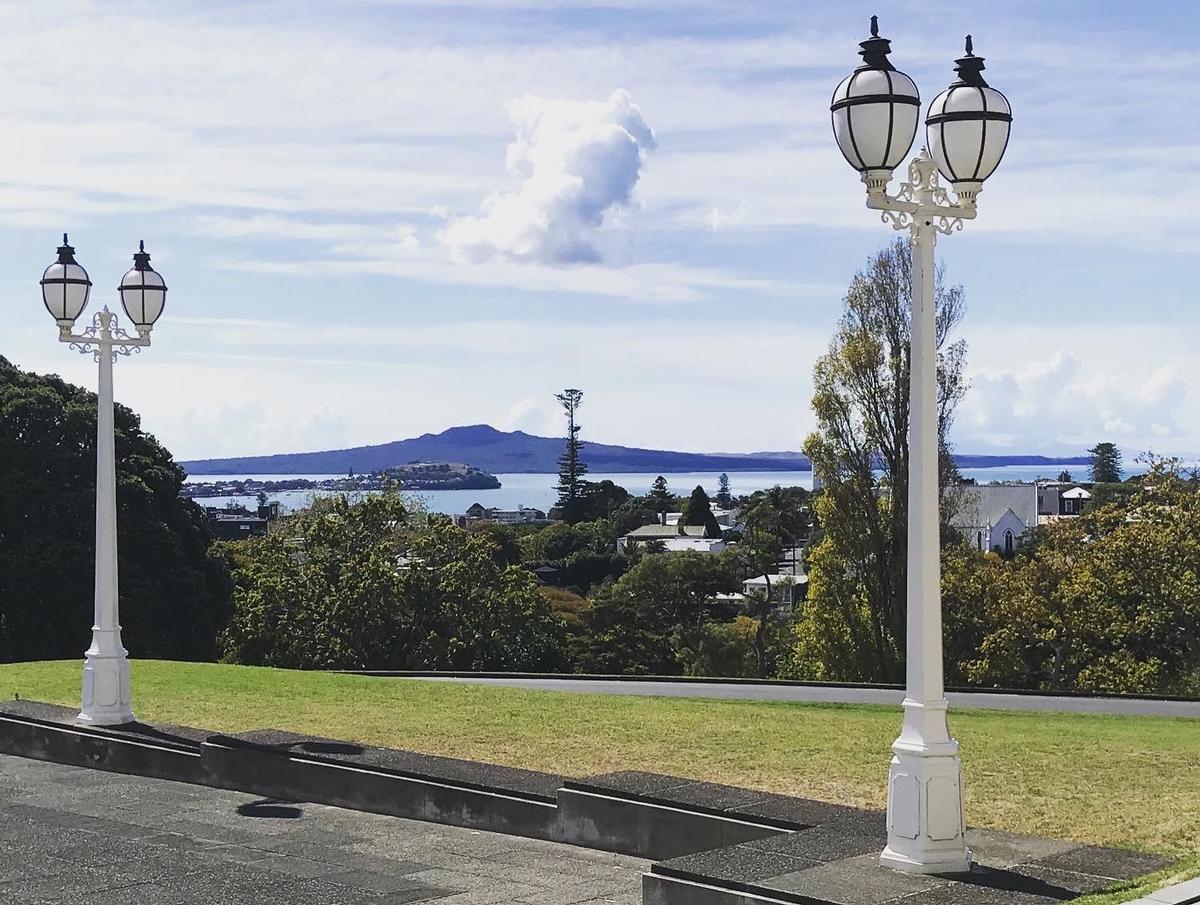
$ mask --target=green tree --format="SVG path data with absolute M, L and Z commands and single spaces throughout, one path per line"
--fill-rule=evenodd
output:
M 688 526 L 704 526 L 706 538 L 721 538 L 721 527 L 712 512 L 709 499 L 702 486 L 696 485 L 684 507 L 680 520 L 680 524 Z
M 1096 506 L 1077 519 L 1062 520 L 1037 530 L 1034 542 L 1010 562 L 963 547 L 947 552 L 942 580 L 950 680 L 993 686 L 1114 693 L 1195 694 L 1200 687 L 1200 493 L 1171 463 L 1157 463 L 1130 499 Z
M 1071 473 L 1066 470 L 1064 470 L 1059 473 L 1057 480 L 1062 483 L 1071 483 L 1073 480 Z
M 713 595 L 733 590 L 738 586 L 727 561 L 723 556 L 686 552 L 645 556 L 612 585 L 597 594 L 585 619 L 589 631 L 577 648 L 578 665 L 585 672 L 621 674 L 680 674 L 697 658 L 705 643 L 707 627 L 712 620 Z
M 570 524 L 583 520 L 585 516 L 584 487 L 584 476 L 587 472 L 587 466 L 580 456 L 584 443 L 579 438 L 581 427 L 576 420 L 576 415 L 584 397 L 581 390 L 569 388 L 554 396 L 566 414 L 568 427 L 565 448 L 559 460 L 558 502 L 557 507 L 562 518 Z
M 806 617 L 797 629 L 796 671 L 806 677 L 858 681 L 901 681 L 904 663 L 908 472 L 909 372 L 911 257 L 908 241 L 898 239 L 869 260 L 866 269 L 854 276 L 845 299 L 845 310 L 827 353 L 815 365 L 813 406 L 819 429 L 806 440 L 805 451 L 825 489 L 814 504 L 822 538 L 810 552 Z M 945 438 L 955 407 L 964 394 L 965 343 L 949 339 L 964 310 L 962 287 L 944 287 L 941 268 L 935 276 L 936 344 L 938 351 L 938 426 L 941 443 L 943 488 L 952 485 L 955 475 Z
M 666 478 L 662 475 L 658 475 L 653 482 L 651 489 L 646 497 L 651 509 L 657 513 L 661 524 L 665 524 L 666 513 L 670 511 L 675 502 L 675 496 L 670 492 Z
M 1117 483 L 1121 481 L 1122 454 L 1118 447 L 1110 442 L 1101 442 L 1088 451 L 1092 459 L 1090 469 L 1091 480 L 1096 483 Z
M 0 661 L 78 658 L 88 644 L 94 613 L 94 568 L 96 395 L 55 377 L 24 372 L 0 356 Z M 216 636 L 228 616 L 230 586 L 225 562 L 207 552 L 211 539 L 204 510 L 179 496 L 185 473 L 155 439 L 142 431 L 138 416 L 120 404 L 115 408 L 120 606 L 124 643 L 134 657 L 203 660 L 216 656 Z
M 765 491 L 758 491 L 751 495 L 741 516 L 745 529 L 742 541 L 735 549 L 740 558 L 742 579 L 766 575 L 768 584 L 764 591 L 746 594 L 746 612 L 755 622 L 756 629 L 753 638 L 756 676 L 767 677 L 775 672 L 778 657 L 772 654 L 771 640 L 775 635 L 775 616 L 779 608 L 779 593 L 785 584 L 795 584 L 796 577 L 775 574 L 785 551 L 801 544 L 808 538 L 811 527 L 811 494 L 806 489 L 797 487 L 783 488 L 777 485 Z
M 729 474 L 722 472 L 719 477 L 718 491 L 715 498 L 719 506 L 723 509 L 728 509 L 732 508 L 733 502 Z
M 531 573 L 519 565 L 504 565 L 495 541 L 487 533 L 462 531 L 446 518 L 411 514 L 398 496 L 386 492 L 353 502 L 341 496 L 318 500 L 312 507 L 292 516 L 266 537 L 230 543 L 226 549 L 235 566 L 234 614 L 222 638 L 227 661 L 292 668 L 385 669 L 539 670 L 561 668 L 565 662 L 564 624 L 552 615 Z

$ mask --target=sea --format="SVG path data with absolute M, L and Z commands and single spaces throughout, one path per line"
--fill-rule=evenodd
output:
M 548 511 L 556 501 L 557 474 L 497 474 L 502 486 L 498 489 L 425 491 L 408 495 L 421 499 L 429 511 L 454 515 L 463 514 L 475 501 L 488 508 L 513 509 L 522 506 Z M 1041 478 L 1053 478 L 1065 470 L 1078 479 L 1086 479 L 1086 466 L 1063 464 L 1043 464 L 1030 466 L 1004 466 L 962 469 L 961 474 L 980 483 L 999 481 L 1031 481 Z M 728 471 L 732 494 L 745 495 L 777 485 L 813 488 L 812 471 Z M 675 495 L 686 496 L 698 484 L 712 497 L 717 492 L 719 474 L 715 472 L 665 472 L 664 476 Z M 637 496 L 647 493 L 658 473 L 589 473 L 586 478 L 591 481 L 611 480 Z M 188 476 L 187 482 L 212 482 L 216 480 L 241 480 L 278 481 L 304 478 L 315 481 L 338 478 L 345 475 L 311 474 L 282 475 L 239 474 Z M 279 501 L 284 512 L 306 507 L 315 491 L 301 490 L 271 494 L 270 499 Z M 224 507 L 229 504 L 244 504 L 252 508 L 256 503 L 254 496 L 221 496 L 196 499 L 203 506 Z

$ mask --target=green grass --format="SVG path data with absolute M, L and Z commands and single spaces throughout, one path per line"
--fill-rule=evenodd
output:
M 572 694 L 207 664 L 134 661 L 134 707 L 140 719 L 228 731 L 267 727 L 575 775 L 619 769 L 650 770 L 870 807 L 884 806 L 889 746 L 900 724 L 896 708 Z M 1187 856 L 1200 852 L 1200 720 L 1163 718 L 959 710 L 952 713 L 952 729 L 961 742 L 967 786 L 967 818 L 974 825 Z M 0 665 L 0 700 L 14 696 L 70 705 L 79 703 L 79 661 Z

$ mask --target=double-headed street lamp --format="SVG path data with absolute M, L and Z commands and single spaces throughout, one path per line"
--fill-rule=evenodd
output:
M 861 43 L 863 63 L 835 89 L 831 106 L 834 135 L 845 158 L 859 171 L 866 186 L 868 208 L 881 211 L 883 221 L 910 232 L 912 252 L 906 650 L 906 690 L 903 727 L 893 746 L 888 789 L 887 844 L 880 861 L 886 866 L 923 874 L 968 871 L 972 860 L 964 838 L 963 787 L 957 741 L 949 735 L 943 679 L 940 562 L 938 395 L 934 283 L 934 249 L 937 232 L 948 235 L 976 216 L 976 201 L 984 180 L 996 169 L 1006 149 L 1012 118 L 1008 100 L 983 79 L 983 59 L 974 55 L 968 35 L 965 55 L 956 61 L 957 79 L 931 103 L 926 118 L 926 148 L 909 164 L 908 179 L 894 196 L 886 192 L 894 169 L 904 160 L 914 141 L 921 104 L 914 81 L 889 62 L 890 42 L 879 36 L 876 16 L 871 19 L 871 37 Z M 939 174 L 952 185 L 955 201 L 939 183 Z
M 118 601 L 117 540 L 115 482 L 115 434 L 113 404 L 113 364 L 117 355 L 128 355 L 150 345 L 151 329 L 163 311 L 167 288 L 161 276 L 150 265 L 150 256 L 141 242 L 132 268 L 123 276 L 118 287 L 125 313 L 136 329 L 136 338 L 118 326 L 117 317 L 106 306 L 93 316 L 91 325 L 78 334 L 71 331 L 87 305 L 92 284 L 84 268 L 76 262 L 65 233 L 56 261 L 45 270 L 41 283 L 44 304 L 59 326 L 59 339 L 80 353 L 91 354 L 99 365 L 97 428 L 95 609 L 92 642 L 85 654 L 80 721 L 95 725 L 118 725 L 133 722 L 129 660 L 121 640 Z

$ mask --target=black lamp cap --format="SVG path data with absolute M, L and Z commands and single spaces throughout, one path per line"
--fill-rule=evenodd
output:
M 57 263 L 62 264 L 76 264 L 74 257 L 74 253 L 75 249 L 69 245 L 67 233 L 63 233 L 63 245 L 57 249 L 58 257 Z
M 953 83 L 952 87 L 966 86 L 975 87 L 989 87 L 982 74 L 984 67 L 984 58 L 975 56 L 973 52 L 973 45 L 971 36 L 967 35 L 965 41 L 965 55 L 956 60 L 955 72 L 958 76 L 957 81 Z
M 144 240 L 139 240 L 139 251 L 133 255 L 134 269 L 141 271 L 154 270 L 150 265 L 150 254 L 144 251 Z
M 879 37 L 878 17 L 873 15 L 871 19 L 871 37 L 860 43 L 860 54 L 865 62 L 858 67 L 858 71 L 871 70 L 894 70 L 895 68 L 887 58 L 890 51 L 890 40 Z

